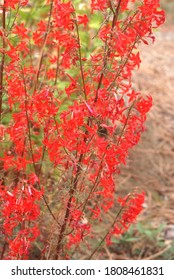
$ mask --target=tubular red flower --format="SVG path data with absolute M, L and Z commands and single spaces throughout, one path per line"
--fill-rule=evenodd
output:
M 111 234 L 123 234 L 136 219 L 137 215 L 141 212 L 145 194 L 135 194 L 115 201 L 115 194 L 117 190 L 115 175 L 120 173 L 120 165 L 125 164 L 131 148 L 137 144 L 143 131 L 146 116 L 152 105 L 152 100 L 150 96 L 144 97 L 132 88 L 132 74 L 135 69 L 139 68 L 141 60 L 138 48 L 140 43 L 154 42 L 153 28 L 160 26 L 164 21 L 164 13 L 159 8 L 159 0 L 151 0 L 138 1 L 130 0 L 92 0 L 90 4 L 86 2 L 54 0 L 42 1 L 43 5 L 37 12 L 42 14 L 42 19 L 33 15 L 29 29 L 20 17 L 23 12 L 23 7 L 28 5 L 26 11 L 31 8 L 27 1 L 7 0 L 1 6 L 3 27 L 0 34 L 2 44 L 0 48 L 1 57 L 0 82 L 0 142 L 1 146 L 0 157 L 0 186 L 1 213 L 3 233 L 8 246 L 3 258 L 20 259 L 27 259 L 33 243 L 39 236 L 39 229 L 45 231 L 41 236 L 48 236 L 49 229 L 55 228 L 57 244 L 54 243 L 54 259 L 62 258 L 82 243 L 89 249 L 97 223 L 104 224 L 106 213 L 119 205 L 122 209 L 121 213 L 113 228 L 107 236 L 107 242 L 111 241 Z M 44 240 L 44 252 L 52 250 L 52 246 Z M 12 9 L 16 11 L 11 12 L 12 19 L 6 24 L 7 12 Z M 45 225 L 42 219 L 38 220 L 43 211 L 46 216 Z M 47 220 L 47 212 L 51 218 Z

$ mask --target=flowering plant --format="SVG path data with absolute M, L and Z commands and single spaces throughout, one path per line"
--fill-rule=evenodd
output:
M 3 0 L 0 5 L 2 25 L 0 32 L 1 42 L 0 51 L 1 55 L 0 78 L 0 185 L 1 217 L 1 259 L 30 259 L 33 243 L 37 238 L 40 243 L 40 258 L 51 259 L 72 258 L 85 251 L 89 250 L 89 258 L 93 257 L 103 242 L 112 243 L 112 235 L 123 234 L 135 220 L 141 211 L 145 193 L 132 192 L 123 198 L 116 199 L 116 176 L 120 171 L 120 165 L 125 164 L 130 149 L 137 144 L 143 131 L 147 113 L 152 105 L 152 96 L 143 96 L 132 87 L 132 71 L 139 68 L 141 62 L 138 49 L 140 43 L 148 44 L 154 41 L 153 29 L 159 27 L 164 21 L 164 12 L 159 9 L 159 0 L 99 0 L 83 1 L 43 0 L 37 1 Z M 107 228 L 96 247 L 97 227 L 103 223 Z M 110 224 L 106 223 L 106 217 L 111 209 L 116 209 L 116 214 Z M 41 219 L 43 212 L 48 214 L 50 218 L 46 220 Z

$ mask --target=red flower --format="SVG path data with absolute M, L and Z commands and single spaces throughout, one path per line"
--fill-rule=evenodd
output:
M 81 16 L 78 16 L 78 24 L 84 24 L 85 28 L 86 27 L 89 21 L 88 17 L 85 15 Z

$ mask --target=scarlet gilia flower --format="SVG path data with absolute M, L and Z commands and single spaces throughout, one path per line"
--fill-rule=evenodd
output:
M 113 228 L 109 231 L 106 237 L 106 241 L 107 245 L 111 245 L 112 243 L 112 236 L 123 234 L 129 229 L 130 225 L 131 225 L 136 222 L 137 217 L 141 212 L 143 208 L 144 199 L 145 197 L 145 193 L 143 192 L 141 193 L 134 193 L 126 195 L 124 198 L 118 197 L 118 202 L 120 206 L 120 210 L 116 216 L 115 221 Z
M 7 187 L 1 186 L 0 194 L 2 199 L 4 200 L 2 206 L 2 215 L 4 222 L 3 226 L 3 230 L 6 239 L 9 244 L 9 253 L 6 257 L 9 259 L 26 259 L 28 256 L 30 246 L 31 248 L 31 243 L 37 238 L 39 234 L 39 230 L 37 225 L 35 221 L 39 217 L 40 213 L 39 206 L 35 202 L 41 199 L 43 192 L 37 190 L 31 185 L 24 181 L 23 186 L 19 186 L 14 188 L 13 192 L 9 191 Z
M 5 0 L 0 6 L 3 27 L 0 33 L 1 42 L 0 49 L 1 56 L 0 83 L 0 180 L 1 220 L 6 249 L 3 253 L 3 258 L 26 259 L 39 233 L 38 219 L 41 215 L 40 209 L 43 209 L 47 227 L 41 218 L 40 230 L 43 236 L 53 236 L 54 242 L 43 241 L 44 257 L 59 259 L 65 257 L 70 259 L 73 249 L 85 250 L 90 248 L 98 226 L 104 226 L 108 212 L 116 208 L 115 194 L 117 190 L 116 177 L 120 172 L 122 164 L 126 164 L 130 149 L 139 142 L 147 114 L 153 104 L 150 96 L 144 97 L 132 87 L 132 72 L 140 67 L 141 59 L 138 49 L 139 44 L 154 42 L 153 30 L 164 22 L 164 13 L 159 8 L 159 0 L 144 0 L 140 1 L 128 0 L 92 0 L 81 5 L 79 1 L 43 0 L 37 16 L 31 19 L 28 27 L 20 16 L 30 8 L 27 0 Z M 123 234 L 135 220 L 142 208 L 144 194 L 135 194 L 119 200 L 121 212 L 109 234 Z M 12 17 L 9 21 L 9 12 Z
M 145 197 L 145 193 L 143 192 L 141 193 L 133 193 L 129 195 L 127 195 L 123 198 L 119 197 L 118 200 L 118 202 L 122 208 L 120 216 L 118 217 L 118 221 L 116 221 L 116 224 L 112 232 L 114 234 L 118 234 L 126 232 L 132 223 L 133 224 L 136 220 L 137 216 L 139 215 L 143 208 L 144 199 Z

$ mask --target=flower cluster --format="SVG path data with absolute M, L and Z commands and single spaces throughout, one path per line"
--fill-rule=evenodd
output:
M 154 41 L 153 29 L 161 25 L 164 21 L 164 13 L 159 8 L 159 0 L 145 0 L 141 1 L 129 0 L 94 0 L 79 5 L 79 1 L 41 0 L 42 4 L 38 10 L 41 19 L 32 15 L 32 8 L 37 9 L 37 3 L 33 1 L 6 1 L 1 6 L 3 27 L 0 34 L 2 41 L 1 52 L 0 87 L 0 139 L 1 143 L 0 160 L 1 192 L 3 230 L 8 247 L 4 254 L 5 258 L 20 259 L 27 258 L 31 244 L 39 234 L 36 222 L 40 212 L 39 207 L 44 203 L 50 215 L 50 223 L 56 224 L 56 234 L 57 242 L 52 253 L 52 257 L 58 259 L 66 256 L 82 243 L 84 247 L 90 245 L 90 241 L 94 236 L 95 226 L 103 221 L 106 213 L 115 206 L 116 179 L 115 175 L 119 173 L 121 164 L 125 164 L 130 149 L 137 144 L 143 131 L 147 113 L 152 105 L 152 100 L 150 96 L 144 97 L 133 88 L 131 79 L 133 70 L 138 69 L 141 61 L 138 49 L 139 44 Z M 134 220 L 141 210 L 142 199 L 141 195 L 134 195 L 129 201 L 119 220 L 125 231 Z M 21 17 L 28 12 L 27 22 Z M 116 233 L 120 229 L 115 226 L 112 233 Z M 96 22 L 96 14 L 100 20 Z M 48 248 L 47 239 L 44 244 Z
M 18 184 L 18 186 L 14 188 L 13 192 L 9 191 L 1 185 L 0 192 L 1 198 L 3 205 L 2 215 L 4 219 L 3 231 L 6 238 L 6 242 L 8 242 L 10 251 L 8 257 L 8 258 L 13 259 L 28 259 L 29 250 L 31 246 L 31 242 L 35 240 L 39 234 L 39 229 L 37 225 L 36 221 L 39 216 L 40 212 L 39 206 L 35 202 L 41 199 L 42 193 L 41 191 L 37 191 L 30 183 L 23 180 L 22 184 Z M 15 239 L 11 238 L 14 234 L 15 231 Z

